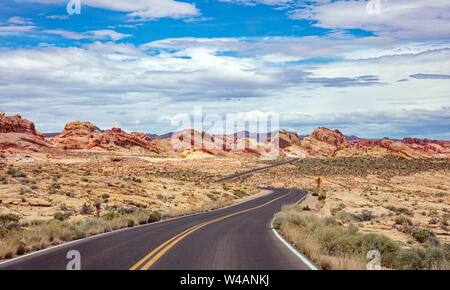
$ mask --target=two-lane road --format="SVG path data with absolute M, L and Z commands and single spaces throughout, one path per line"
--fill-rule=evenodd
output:
M 272 232 L 270 224 L 273 214 L 280 210 L 282 205 L 296 202 L 307 194 L 305 191 L 290 189 L 272 189 L 270 194 L 233 206 L 209 212 L 177 218 L 88 238 L 18 258 L 8 262 L 0 264 L 0 269 L 65 269 L 69 261 L 66 256 L 69 250 L 77 250 L 81 255 L 81 269 L 170 269 L 189 270 L 204 269 L 211 270 L 215 269 L 236 270 L 259 270 L 310 269 L 285 246 Z

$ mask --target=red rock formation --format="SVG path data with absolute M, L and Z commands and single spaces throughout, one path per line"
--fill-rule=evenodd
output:
M 97 148 L 101 148 L 107 150 L 111 150 L 130 149 L 134 147 L 143 149 L 150 152 L 159 153 L 158 147 L 138 134 L 128 134 L 119 128 L 114 128 L 101 132 L 90 122 L 84 122 L 76 121 L 67 124 L 61 134 L 51 138 L 51 142 L 57 146 L 65 150 L 76 150 Z
M 128 134 L 119 128 L 113 128 L 112 130 L 108 130 L 104 131 L 104 135 L 106 136 L 109 143 L 113 143 L 120 148 L 124 148 L 129 149 L 132 147 L 140 147 L 148 151 L 155 152 L 153 153 L 159 154 L 159 150 L 156 145 L 139 135 L 133 134 Z
M 341 132 L 337 129 L 333 131 L 327 128 L 319 127 L 308 137 L 304 138 L 301 143 L 301 147 L 305 149 L 309 155 L 330 156 L 335 155 L 337 151 L 341 150 L 348 147 L 347 141 Z
M 337 129 L 333 131 L 327 128 L 321 127 L 319 127 L 309 136 L 317 140 L 328 144 L 334 146 L 338 147 L 347 142 L 346 141 L 346 140 L 342 133 L 338 130 Z
M 411 149 L 419 151 L 423 153 L 430 154 L 449 153 L 450 151 L 450 141 L 442 140 L 431 140 L 425 139 L 411 138 L 407 137 L 409 138 L 404 138 L 400 141 L 406 145 Z
M 45 136 L 40 133 L 35 129 L 35 125 L 31 121 L 24 119 L 19 115 L 6 117 L 4 114 L 0 114 L 0 152 L 16 153 L 37 152 L 48 152 L 56 150 L 52 145 L 45 140 Z
M 394 154 L 410 158 L 415 158 L 430 157 L 434 155 L 438 157 L 445 157 L 450 151 L 450 141 L 440 140 L 431 140 L 406 137 L 399 141 L 391 140 L 387 138 L 372 140 L 354 140 L 349 142 L 351 147 L 356 150 L 360 150 L 370 148 L 381 148 L 386 149 L 388 154 Z M 366 151 L 365 152 L 369 154 L 372 151 Z
M 28 120 L 24 119 L 19 115 L 6 117 L 3 115 L 4 116 L 0 116 L 0 133 L 25 133 L 38 136 L 44 137 L 44 135 L 43 135 L 37 131 L 36 131 L 34 123 Z
M 278 138 L 278 144 L 280 149 L 287 148 L 287 147 L 295 145 L 300 146 L 301 143 L 299 139 L 298 134 L 294 132 L 290 132 L 286 130 L 280 130 L 277 134 L 274 139 L 270 139 L 273 140 L 277 140 Z
M 143 133 L 135 132 L 130 133 L 131 136 L 144 140 L 145 140 L 149 142 L 154 141 L 152 140 L 157 139 L 156 137 L 154 138 L 149 137 L 147 134 Z
M 348 141 L 349 146 L 356 149 L 364 148 L 368 147 L 369 148 L 375 147 L 375 146 L 379 145 L 380 140 L 350 140 L 352 141 Z

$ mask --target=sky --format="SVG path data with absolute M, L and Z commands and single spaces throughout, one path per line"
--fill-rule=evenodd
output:
M 303 135 L 311 133 L 318 126 L 338 129 L 347 135 L 355 135 L 365 138 L 392 138 L 413 137 L 450 140 L 450 1 L 446 0 L 333 0 L 207 0 L 203 1 L 153 0 L 2 0 L 0 11 L 0 110 L 8 115 L 19 114 L 35 123 L 40 132 L 61 132 L 67 122 L 76 120 L 90 121 L 102 129 L 120 127 L 125 130 L 160 134 L 180 129 L 173 121 L 178 114 L 190 114 L 200 106 L 204 114 L 243 114 L 251 118 L 266 114 L 279 114 L 280 127 Z

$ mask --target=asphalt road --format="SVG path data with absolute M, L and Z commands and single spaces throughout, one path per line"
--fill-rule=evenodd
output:
M 295 158 L 288 161 L 283 162 L 267 166 L 254 169 L 242 172 L 214 181 L 214 183 L 218 183 L 232 179 L 237 177 L 247 175 L 256 172 L 279 166 L 292 163 L 298 160 L 299 160 L 299 158 Z
M 179 218 L 127 229 L 88 238 L 22 257 L 9 262 L 0 264 L 0 269 L 48 269 L 61 270 L 66 269 L 67 263 L 71 260 L 66 257 L 68 252 L 72 250 L 79 251 L 81 258 L 81 269 L 95 270 L 100 269 L 147 269 L 208 270 L 220 269 L 227 270 L 279 270 L 310 269 L 285 246 L 272 232 L 270 224 L 273 214 L 280 210 L 283 204 L 296 202 L 308 193 L 304 191 L 291 189 L 272 189 L 270 194 L 236 205 L 214 211 Z

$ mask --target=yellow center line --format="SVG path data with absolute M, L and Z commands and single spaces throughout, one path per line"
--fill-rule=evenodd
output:
M 263 204 L 247 209 L 243 210 L 230 214 L 205 222 L 201 223 L 190 228 L 178 234 L 165 242 L 156 248 L 148 254 L 133 266 L 129 270 L 135 270 L 151 257 L 155 255 L 152 259 L 147 262 L 140 270 L 146 270 L 152 266 L 155 262 L 171 248 L 188 235 L 205 226 L 225 219 L 236 215 L 257 209 L 267 205 L 288 195 L 292 192 L 290 191 L 286 194 L 271 200 Z M 158 254 L 154 254 L 161 250 Z
M 156 248 L 151 252 L 148 254 L 132 267 L 128 270 L 134 270 L 142 264 L 149 258 L 152 256 L 159 250 L 167 244 L 181 235 L 203 224 L 199 224 L 192 227 L 173 237 L 162 244 Z

